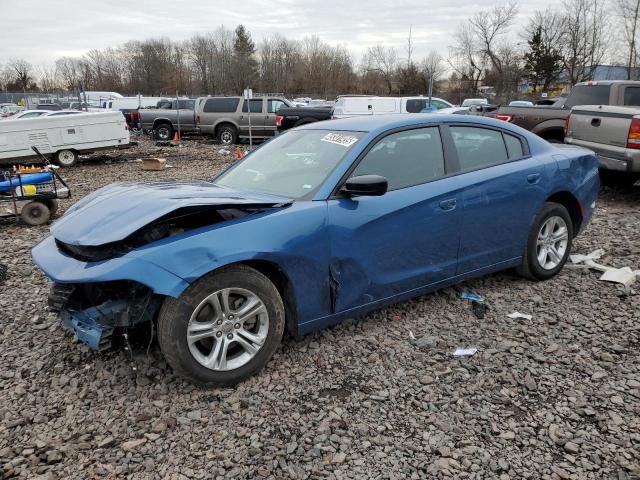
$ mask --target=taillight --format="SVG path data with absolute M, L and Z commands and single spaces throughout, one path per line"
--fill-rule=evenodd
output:
M 135 121 L 135 117 L 134 112 L 130 112 L 129 117 L 130 117 L 130 121 L 133 122 Z
M 281 127 L 282 126 L 282 122 L 284 118 L 284 116 L 280 115 L 276 115 L 275 117 L 276 121 L 276 125 L 277 127 Z
M 629 129 L 627 141 L 627 148 L 634 149 L 640 149 L 640 118 L 632 118 L 631 124 Z
M 196 125 L 199 125 L 201 120 L 200 121 L 200 117 L 201 116 L 197 115 L 195 121 L 196 119 Z
M 500 120 L 507 122 L 511 122 L 513 118 L 513 115 L 503 114 L 497 114 L 496 117 L 499 121 Z
M 569 114 L 564 120 L 563 126 L 564 136 L 565 137 L 569 136 L 568 135 L 568 129 L 570 121 L 571 115 Z

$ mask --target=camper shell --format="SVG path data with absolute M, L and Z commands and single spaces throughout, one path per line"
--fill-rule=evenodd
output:
M 74 115 L 48 116 L 15 120 L 8 119 L 0 122 L 0 164 L 10 164 L 28 160 L 35 157 L 32 147 L 36 146 L 41 153 L 51 158 L 59 165 L 65 167 L 76 164 L 79 154 L 92 152 L 103 149 L 119 148 L 128 145 L 130 140 L 130 133 L 123 115 L 116 111 L 80 113 Z

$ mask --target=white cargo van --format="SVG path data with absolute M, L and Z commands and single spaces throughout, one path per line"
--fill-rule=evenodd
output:
M 36 156 L 31 147 L 36 146 L 42 154 L 53 157 L 54 162 L 65 167 L 75 164 L 78 159 L 78 154 L 92 152 L 103 149 L 115 148 L 128 145 L 130 140 L 130 135 L 125 119 L 121 113 L 116 111 L 80 113 L 71 115 L 53 116 L 47 116 L 14 120 L 8 119 L 0 122 L 0 163 L 10 163 L 14 161 L 27 160 Z
M 365 115 L 419 113 L 428 107 L 429 101 L 429 97 L 419 96 L 406 97 L 356 96 L 340 96 L 336 101 L 333 112 L 333 118 L 342 118 Z M 431 97 L 431 106 L 438 110 L 446 108 L 451 108 L 454 106 L 443 99 Z

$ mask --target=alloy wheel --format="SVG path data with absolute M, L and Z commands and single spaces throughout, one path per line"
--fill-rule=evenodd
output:
M 560 265 L 566 253 L 569 237 L 567 225 L 564 219 L 559 216 L 550 216 L 542 225 L 538 233 L 536 247 L 537 260 L 540 266 L 546 270 L 551 270 Z
M 254 358 L 265 342 L 269 331 L 269 316 L 265 304 L 254 292 L 240 288 L 225 288 L 217 291 L 205 298 L 192 313 L 187 330 L 187 342 L 193 358 L 204 367 L 217 371 L 226 371 L 236 369 L 244 365 Z

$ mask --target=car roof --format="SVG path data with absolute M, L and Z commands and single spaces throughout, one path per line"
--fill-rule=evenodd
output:
M 415 125 L 423 125 L 447 123 L 467 123 L 504 128 L 508 130 L 510 125 L 503 121 L 487 117 L 450 114 L 424 113 L 418 113 L 414 114 L 399 114 L 367 115 L 350 117 L 322 122 L 308 124 L 297 128 L 299 130 L 321 130 L 344 131 L 378 132 Z

